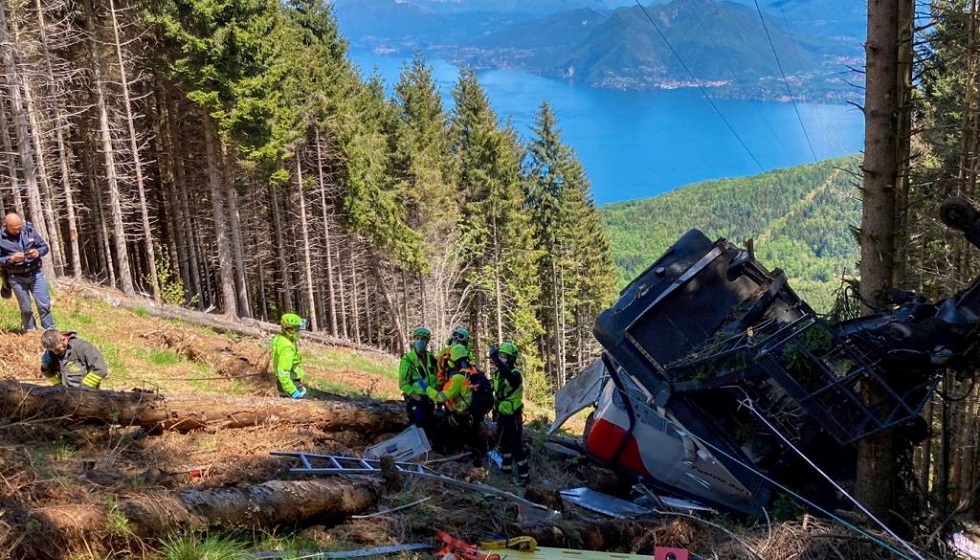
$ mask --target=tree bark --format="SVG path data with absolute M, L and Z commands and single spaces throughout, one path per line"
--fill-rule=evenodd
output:
M 232 254 L 235 273 L 235 280 L 239 313 L 243 317 L 252 317 L 251 307 L 248 296 L 248 287 L 244 254 L 244 246 L 241 228 L 241 218 L 238 201 L 238 192 L 235 187 L 231 174 L 234 168 L 234 162 L 233 151 L 229 150 L 223 159 L 225 172 L 225 187 L 228 210 L 228 221 L 231 234 Z
M 333 279 L 335 275 L 332 254 L 332 246 L 330 228 L 330 222 L 328 218 L 328 209 L 326 187 L 326 183 L 324 175 L 321 141 L 318 127 L 314 126 L 316 146 L 318 179 L 321 202 L 321 216 L 324 238 L 324 255 L 326 263 L 326 279 L 327 297 L 329 304 L 330 334 L 338 335 L 337 305 L 334 292 Z
M 315 331 L 319 330 L 316 305 L 315 301 L 310 240 L 306 208 L 306 199 L 304 191 L 300 150 L 296 151 L 296 170 L 297 186 L 300 220 L 300 232 L 303 246 L 304 278 L 305 297 L 308 306 L 306 312 L 310 322 L 310 330 Z
M 139 150 L 139 142 L 135 126 L 135 116 L 132 109 L 132 103 L 129 90 L 129 79 L 123 54 L 118 21 L 114 0 L 109 0 L 108 6 L 112 24 L 114 43 L 122 92 L 122 98 L 127 124 L 131 155 L 134 167 L 142 229 L 145 244 L 144 248 L 151 287 L 152 295 L 155 301 L 161 301 L 161 293 L 158 275 L 154 243 L 144 181 L 143 168 L 143 162 Z
M 23 76 L 21 80 L 23 99 L 30 131 L 30 138 L 37 167 L 37 201 L 31 200 L 34 225 L 41 237 L 48 241 L 50 248 L 50 258 L 41 262 L 45 273 L 49 278 L 63 273 L 63 258 L 62 245 L 52 210 L 53 201 L 47 167 L 43 137 L 39 116 L 39 110 L 34 98 L 34 89 L 29 74 Z M 14 10 L 16 5 L 10 4 L 11 13 L 9 21 L 10 29 L 14 45 L 21 44 L 20 32 Z M 34 197 L 34 191 L 29 191 L 30 196 Z M 39 215 L 34 205 L 41 211 Z
M 896 227 L 898 204 L 896 189 L 898 178 L 898 137 L 899 91 L 898 71 L 899 49 L 899 4 L 888 0 L 868 0 L 868 23 L 865 115 L 866 127 L 863 192 L 863 212 L 861 226 L 861 277 L 860 290 L 865 313 L 876 311 L 876 307 L 884 303 L 884 293 L 893 286 L 896 246 L 905 240 L 896 239 Z M 889 519 L 895 508 L 899 485 L 898 475 L 899 445 L 894 432 L 884 432 L 865 439 L 859 443 L 856 491 L 858 500 L 876 514 Z M 870 403 L 877 400 L 875 393 L 882 388 L 867 387 L 864 396 Z
M 68 242 L 71 255 L 71 273 L 74 278 L 80 278 L 82 273 L 77 221 L 71 175 L 69 167 L 70 153 L 65 138 L 66 119 L 64 115 L 63 99 L 58 95 L 54 68 L 47 35 L 47 27 L 43 16 L 44 8 L 40 0 L 35 0 L 43 56 L 45 61 L 47 85 L 53 97 L 54 127 L 56 135 L 56 143 L 59 159 L 61 183 L 61 190 L 65 198 L 66 216 L 68 228 Z
M 219 155 L 221 151 L 218 146 L 220 140 L 218 136 L 214 119 L 205 108 L 204 115 L 204 124 L 208 174 L 218 254 L 218 278 L 222 307 L 225 314 L 231 317 L 238 317 L 238 312 L 233 273 L 232 252 L 227 232 L 228 226 L 226 217 L 220 176 Z
M 128 526 L 136 536 L 145 537 L 161 536 L 188 530 L 202 530 L 219 528 L 225 530 L 261 530 L 312 522 L 321 523 L 338 521 L 348 516 L 366 511 L 377 504 L 379 494 L 376 482 L 323 479 L 318 480 L 284 481 L 275 480 L 254 486 L 207 489 L 189 489 L 178 492 L 161 492 L 135 497 L 118 503 L 117 508 L 128 519 Z
M 4 157 L 6 168 L 6 179 L 10 189 L 15 211 L 23 216 L 23 207 L 20 198 L 16 169 L 17 169 L 15 154 L 12 141 L 10 135 L 9 127 L 15 121 L 12 117 L 8 122 L 7 113 L 7 95 L 0 95 L 0 147 L 3 151 L 2 156 Z M 6 208 L 3 213 L 6 214 Z
M 26 184 L 28 197 L 28 207 L 31 214 L 30 219 L 37 224 L 39 232 L 44 235 L 45 226 L 38 185 L 38 172 L 28 122 L 28 116 L 21 90 L 23 86 L 17 64 L 17 58 L 15 52 L 15 43 L 8 32 L 8 22 L 4 5 L 0 3 L 0 42 L 9 98 L 24 180 Z M 45 268 L 45 274 L 49 276 L 53 268 L 50 263 L 50 259 L 43 259 L 42 264 Z
M 362 399 L 349 399 L 321 393 L 327 400 L 307 399 L 301 400 L 252 397 L 242 398 L 188 396 L 167 396 L 142 392 L 125 392 L 70 389 L 60 386 L 41 386 L 0 380 L 0 413 L 12 420 L 65 417 L 81 421 L 93 421 L 185 432 L 211 427 L 238 428 L 267 424 L 311 424 L 324 431 L 355 431 L 366 436 L 400 431 L 406 424 L 403 403 L 394 401 L 384 402 Z
M 99 125 L 109 197 L 109 207 L 112 223 L 112 230 L 118 266 L 118 287 L 129 296 L 135 294 L 127 249 L 121 197 L 115 159 L 115 152 L 112 142 L 108 113 L 106 104 L 98 41 L 96 36 L 95 15 L 91 0 L 83 0 L 86 28 L 89 35 L 90 54 L 92 58 L 93 84 L 96 95 L 96 104 L 99 117 Z

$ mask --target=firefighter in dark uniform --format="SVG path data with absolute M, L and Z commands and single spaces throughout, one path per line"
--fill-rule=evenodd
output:
M 45 351 L 41 359 L 41 372 L 55 385 L 62 385 L 73 388 L 82 387 L 98 389 L 102 381 L 108 374 L 106 363 L 100 351 L 88 342 L 76 336 L 74 332 L 61 332 L 55 329 L 48 329 L 42 333 L 41 343 Z

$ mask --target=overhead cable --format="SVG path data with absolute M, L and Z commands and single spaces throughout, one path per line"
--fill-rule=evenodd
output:
M 754 0 L 766 37 L 788 93 L 793 107 L 814 161 L 816 162 L 817 158 L 812 144 L 803 121 L 792 90 L 774 45 L 761 9 L 759 5 L 758 0 Z
M 710 97 L 704 88 L 671 44 L 660 28 L 642 5 L 639 0 L 635 0 L 637 5 L 657 32 L 668 48 L 684 69 L 692 79 L 713 110 L 717 113 L 729 130 L 749 156 L 762 172 L 767 171 L 765 169 L 718 107 Z

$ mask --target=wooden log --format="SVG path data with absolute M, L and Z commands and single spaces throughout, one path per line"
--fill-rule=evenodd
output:
M 326 432 L 356 431 L 366 436 L 400 431 L 407 425 L 404 404 L 394 401 L 379 402 L 367 399 L 353 399 L 317 392 L 319 399 L 300 400 L 258 397 L 230 397 L 207 395 L 165 395 L 143 392 L 100 391 L 85 389 L 69 389 L 62 386 L 41 386 L 0 380 L 0 414 L 14 421 L 30 419 L 65 417 L 80 421 L 100 421 L 113 424 L 138 426 L 185 432 L 208 427 L 236 428 L 266 424 L 311 424 Z
M 177 492 L 162 492 L 143 495 L 117 503 L 116 507 L 127 519 L 129 529 L 137 536 L 148 537 L 165 535 L 177 531 L 219 528 L 223 530 L 266 530 L 278 527 L 315 523 L 334 523 L 353 514 L 361 513 L 376 506 L 379 494 L 377 482 L 363 481 L 354 482 L 340 478 L 293 481 L 271 481 L 254 486 L 207 489 L 190 489 Z
M 144 334 L 143 337 L 192 361 L 208 365 L 216 373 L 222 376 L 232 378 L 245 378 L 275 389 L 275 377 L 268 369 L 269 355 L 268 351 L 256 356 L 247 356 L 241 351 L 246 344 L 242 342 L 236 350 L 236 343 L 223 336 L 208 337 L 172 329 L 165 329 Z

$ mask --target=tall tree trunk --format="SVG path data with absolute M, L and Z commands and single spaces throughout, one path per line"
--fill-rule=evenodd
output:
M 312 273 L 312 264 L 310 240 L 306 209 L 306 204 L 302 172 L 301 151 L 297 147 L 296 158 L 296 171 L 300 220 L 301 238 L 303 246 L 304 276 L 305 299 L 307 300 L 307 314 L 309 318 L 311 330 L 319 330 L 318 325 Z
M 108 220 L 105 219 L 105 205 L 103 199 L 102 192 L 95 183 L 95 176 L 91 175 L 89 187 L 95 198 L 96 218 L 99 228 L 98 232 L 99 236 L 101 251 L 104 256 L 105 269 L 108 273 L 108 279 L 112 287 L 119 288 L 115 270 L 115 260 L 112 255 L 110 235 L 108 227 Z M 124 254 L 122 258 L 126 258 Z
M 351 277 L 349 292 L 352 298 L 352 314 L 354 334 L 354 340 L 359 343 L 363 340 L 361 334 L 358 299 L 359 285 L 355 263 L 354 244 L 352 241 L 349 257 L 349 261 Z
M 501 268 L 501 252 L 500 241 L 498 237 L 498 227 L 497 220 L 493 220 L 492 227 L 493 266 L 494 282 L 494 308 L 496 339 L 495 342 L 498 343 L 504 339 L 503 324 L 503 319 L 504 311 L 503 306 Z
M 50 259 L 43 260 L 44 272 L 50 276 L 54 273 L 61 274 L 63 270 L 63 248 L 52 209 L 54 202 L 47 167 L 41 122 L 38 117 L 40 112 L 34 99 L 34 89 L 29 76 L 24 75 L 21 80 L 23 100 L 30 131 L 30 138 L 36 160 L 37 181 L 39 193 L 37 204 L 40 211 L 38 215 L 32 207 L 33 220 L 39 234 L 50 243 Z M 9 21 L 11 36 L 15 46 L 21 43 L 20 33 L 13 4 L 10 4 L 11 12 Z
M 101 59 L 94 20 L 95 16 L 91 0 L 83 0 L 86 26 L 89 37 L 90 54 L 92 58 L 93 84 L 96 95 L 96 101 L 107 186 L 109 190 L 109 209 L 113 226 L 112 230 L 119 273 L 117 287 L 128 295 L 136 295 L 129 263 L 119 185 L 115 159 L 115 152 L 113 148 L 101 66 Z
M 190 198 L 183 159 L 178 155 L 173 160 L 176 184 L 175 188 L 179 201 L 179 219 L 177 225 L 185 234 L 187 267 L 190 280 L 191 302 L 197 296 L 196 300 L 198 309 L 204 309 L 204 290 L 197 242 L 195 232 L 199 230 L 190 226 L 195 217 L 190 208 Z M 167 114 L 167 131 L 172 145 L 176 150 L 175 135 L 179 130 L 178 121 L 175 113 L 177 109 L 174 104 L 170 104 Z M 168 94 L 167 101 L 171 99 Z M 174 154 L 178 154 L 175 149 Z
M 37 224 L 40 235 L 48 241 L 50 246 L 50 260 L 51 268 L 47 273 L 53 272 L 58 275 L 64 274 L 64 254 L 56 219 L 54 211 L 56 206 L 50 182 L 47 166 L 41 125 L 38 116 L 39 112 L 34 101 L 31 82 L 27 79 L 24 83 L 24 98 L 29 118 L 32 140 L 37 158 L 38 183 L 40 193 L 39 202 L 43 218 Z M 14 41 L 19 41 L 15 34 Z
M 208 177 L 210 189 L 218 255 L 217 280 L 220 285 L 221 304 L 225 314 L 234 317 L 238 316 L 236 296 L 233 272 L 232 252 L 227 232 L 228 223 L 226 217 L 220 173 L 220 140 L 217 133 L 215 121 L 205 109 L 203 114 L 207 160 Z
M 896 238 L 896 182 L 898 178 L 898 121 L 900 94 L 898 77 L 899 27 L 899 3 L 886 0 L 869 0 L 868 17 L 866 96 L 864 111 L 866 124 L 863 193 L 863 209 L 861 227 L 861 277 L 860 290 L 865 313 L 870 313 L 883 304 L 885 291 L 893 287 L 896 245 L 904 241 Z M 884 518 L 891 518 L 897 502 L 900 449 L 894 432 L 884 432 L 864 439 L 859 445 L 856 490 L 857 498 L 871 511 Z M 867 387 L 865 398 L 873 402 L 881 388 Z
M 371 264 L 369 265 L 388 308 L 397 336 L 398 348 L 408 348 L 408 343 L 407 334 L 398 313 L 398 307 L 384 278 L 381 266 L 382 259 L 376 255 L 371 254 L 369 259 Z M 373 313 L 369 312 L 368 315 L 369 321 Z
M 28 206 L 32 219 L 36 222 L 40 233 L 44 236 L 44 219 L 38 184 L 37 168 L 33 151 L 31 135 L 28 125 L 28 116 L 22 93 L 23 86 L 19 72 L 15 51 L 15 43 L 8 32 L 8 22 L 4 5 L 0 2 L 0 47 L 2 54 L 8 92 L 24 180 L 27 188 Z M 50 259 L 42 260 L 45 275 L 53 276 L 53 267 Z
M 342 337 L 346 339 L 350 339 L 348 324 L 347 297 L 344 297 L 347 292 L 345 285 L 344 274 L 344 267 L 342 261 L 342 248 L 339 242 L 336 248 L 337 249 L 336 260 L 338 264 L 338 272 L 337 276 L 338 282 L 338 290 L 340 294 L 339 300 L 340 308 L 341 327 Z M 352 242 L 348 236 L 348 245 Z
M 332 255 L 332 246 L 330 228 L 330 221 L 328 217 L 328 208 L 324 166 L 319 128 L 314 126 L 316 148 L 318 179 L 321 201 L 321 215 L 324 238 L 324 252 L 326 263 L 327 296 L 329 303 L 330 334 L 338 335 L 337 305 L 333 281 L 335 273 Z
M 61 190 L 65 200 L 69 239 L 69 250 L 71 254 L 72 277 L 77 278 L 81 277 L 81 262 L 77 231 L 77 220 L 75 212 L 71 175 L 69 168 L 70 153 L 65 141 L 64 133 L 67 121 L 64 114 L 63 100 L 58 91 L 48 34 L 48 28 L 44 19 L 45 8 L 40 0 L 35 0 L 35 8 L 38 21 L 38 28 L 41 47 L 46 71 L 45 75 L 48 89 L 52 98 L 51 102 L 54 121 L 54 130 L 60 170 Z
M 284 237 L 284 223 L 282 217 L 282 207 L 279 200 L 277 187 L 270 185 L 269 189 L 272 199 L 271 207 L 274 231 L 275 245 L 273 249 L 280 275 L 280 284 L 278 296 L 280 313 L 295 310 L 292 300 L 292 292 L 289 280 L 288 267 Z
M 23 215 L 23 206 L 19 189 L 19 185 L 16 172 L 17 168 L 16 156 L 9 131 L 8 124 L 14 125 L 15 120 L 13 117 L 7 118 L 8 111 L 7 106 L 7 96 L 0 95 L 0 146 L 3 150 L 3 156 L 6 161 L 7 171 L 7 180 L 11 194 L 11 198 L 15 211 Z M 6 57 L 4 61 L 6 64 Z
M 122 93 L 122 97 L 130 143 L 131 156 L 133 160 L 144 244 L 144 250 L 153 298 L 158 304 L 161 300 L 161 295 L 154 244 L 143 174 L 143 164 L 139 149 L 139 142 L 135 126 L 135 116 L 132 109 L 132 103 L 129 90 L 129 79 L 122 50 L 122 45 L 119 30 L 120 26 L 118 20 L 113 0 L 109 0 L 109 10 L 112 23 L 113 36 Z
M 170 116 L 169 98 L 166 85 L 163 78 L 157 74 L 154 86 L 154 96 L 156 108 L 156 114 L 154 119 L 156 155 L 159 165 L 159 172 L 166 213 L 165 230 L 168 231 L 173 249 L 170 260 L 178 275 L 184 290 L 184 302 L 188 302 L 188 292 L 191 288 L 191 284 L 187 259 L 188 251 L 184 225 L 188 222 L 182 217 L 180 200 L 177 190 L 176 184 L 174 157 L 176 153 L 169 126 Z
M 248 317 L 252 315 L 249 302 L 244 253 L 241 229 L 241 220 L 238 202 L 238 193 L 234 186 L 233 176 L 234 168 L 234 159 L 230 150 L 223 159 L 225 163 L 225 184 L 232 244 L 235 275 L 235 281 L 238 298 L 238 305 L 241 316 Z

